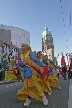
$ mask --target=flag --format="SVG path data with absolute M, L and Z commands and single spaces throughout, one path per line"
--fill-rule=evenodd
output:
M 66 68 L 66 64 L 64 55 L 62 53 L 61 64 L 62 66 L 63 64 Z
M 44 66 L 44 71 L 42 73 L 38 67 L 33 65 L 29 63 L 26 64 L 28 65 L 37 71 L 37 72 L 41 77 L 43 80 L 48 74 L 48 66 L 46 66 L 48 65 Z

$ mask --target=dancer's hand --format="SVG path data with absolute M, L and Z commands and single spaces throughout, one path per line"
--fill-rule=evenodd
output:
M 17 69 L 15 68 L 14 66 L 13 70 Z
M 23 63 L 26 65 L 27 65 L 27 62 Z
M 43 67 L 45 67 L 45 64 L 43 64 Z

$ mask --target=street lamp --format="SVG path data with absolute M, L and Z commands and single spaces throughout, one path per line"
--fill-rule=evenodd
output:
M 60 53 L 57 55 L 57 59 L 61 53 L 62 56 L 63 53 L 64 52 Z
M 69 66 L 70 61 L 70 57 L 72 54 L 72 53 L 66 53 L 68 64 Z M 69 58 L 69 59 L 68 60 L 68 58 Z
M 61 53 L 62 56 L 63 53 L 64 52 L 60 53 L 57 55 L 56 60 L 57 60 Z

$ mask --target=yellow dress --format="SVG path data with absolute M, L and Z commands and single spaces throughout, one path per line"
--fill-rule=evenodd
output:
M 52 93 L 52 92 L 49 81 L 47 80 L 49 80 L 47 76 L 45 79 L 43 79 L 40 77 L 38 77 L 39 83 L 42 88 L 44 92 Z M 40 61 L 43 62 L 43 60 L 44 59 L 40 58 Z
M 51 75 L 49 75 L 48 80 L 51 86 L 54 87 L 59 87 L 59 82 L 58 81 L 56 69 L 54 67 L 50 62 L 50 60 L 48 60 L 48 64 L 50 68 L 53 68 L 53 72 L 55 72 Z
M 24 85 L 22 89 L 18 90 L 17 95 L 16 95 L 19 100 L 26 100 L 26 99 L 29 95 L 30 97 L 38 100 L 42 100 L 44 96 L 42 92 L 44 91 L 42 89 L 38 82 L 37 76 L 37 72 L 32 68 L 32 77 L 24 79 Z M 29 55 L 30 51 L 28 51 L 25 56 L 25 62 L 30 63 L 34 65 L 36 64 L 31 60 Z

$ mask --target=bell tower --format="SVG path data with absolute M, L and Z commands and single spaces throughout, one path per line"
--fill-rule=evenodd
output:
M 53 39 L 51 31 L 50 32 L 46 26 L 45 29 L 42 34 L 42 52 L 44 55 L 48 55 L 48 58 L 53 60 L 54 58 L 54 50 Z

